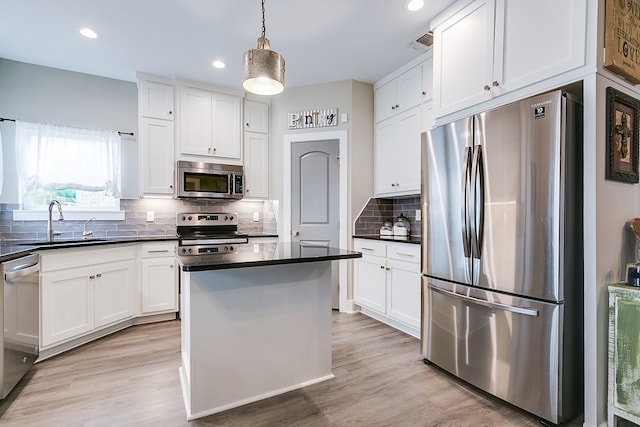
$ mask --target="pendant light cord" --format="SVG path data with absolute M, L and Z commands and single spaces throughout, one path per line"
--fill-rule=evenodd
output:
M 264 38 L 266 37 L 265 16 L 265 0 L 262 0 L 262 36 L 260 37 Z

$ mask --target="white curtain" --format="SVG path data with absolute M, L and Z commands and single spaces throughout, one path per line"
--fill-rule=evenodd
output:
M 117 132 L 73 128 L 54 125 L 32 123 L 16 121 L 16 153 L 19 179 L 23 191 L 30 192 L 41 188 L 49 190 L 70 189 L 89 191 L 103 191 L 117 198 L 120 198 L 121 139 Z

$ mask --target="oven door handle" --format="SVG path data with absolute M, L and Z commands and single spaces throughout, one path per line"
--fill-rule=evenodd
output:
M 180 246 L 196 245 L 219 244 L 244 243 L 248 243 L 248 238 L 244 237 L 240 237 L 236 238 L 222 238 L 218 239 L 214 238 L 208 239 L 184 239 L 180 241 Z

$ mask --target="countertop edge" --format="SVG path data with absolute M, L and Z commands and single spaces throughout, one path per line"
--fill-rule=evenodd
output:
M 293 264 L 313 262 L 330 261 L 348 259 L 361 258 L 362 254 L 359 252 L 354 252 L 337 255 L 333 255 L 309 257 L 300 257 L 271 260 L 230 261 L 227 263 L 212 264 L 202 265 L 186 266 L 181 263 L 181 270 L 187 272 L 194 272 L 214 270 L 231 269 L 264 266 L 289 264 Z
M 387 238 L 380 237 L 379 235 L 352 235 L 352 238 L 356 238 L 363 239 L 373 240 L 385 242 L 401 243 L 410 244 L 421 244 L 421 236 L 413 236 L 412 235 L 413 239 L 394 239 L 393 237 Z

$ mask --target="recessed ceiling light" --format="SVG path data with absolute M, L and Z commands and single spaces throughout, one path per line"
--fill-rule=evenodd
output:
M 96 31 L 92 29 L 87 27 L 84 27 L 79 29 L 80 34 L 87 38 L 91 39 L 95 39 L 99 37 L 99 35 Z
M 407 4 L 407 9 L 410 11 L 416 11 L 422 9 L 424 6 L 424 0 L 410 0 Z
M 212 64 L 214 68 L 221 69 L 225 68 L 226 66 L 226 65 L 223 61 L 219 60 L 214 60 Z

